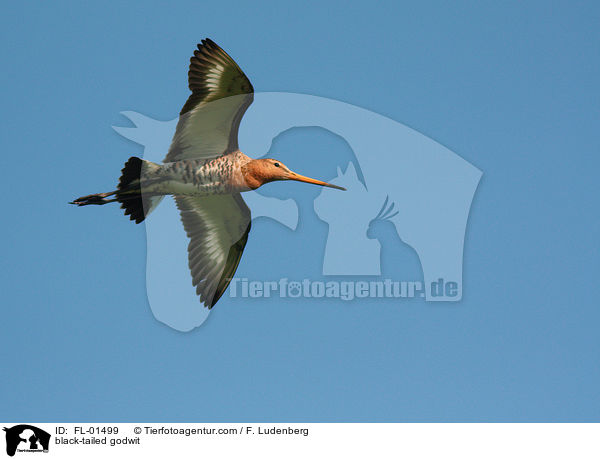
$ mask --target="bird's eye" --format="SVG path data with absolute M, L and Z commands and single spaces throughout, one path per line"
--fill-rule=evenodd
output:
M 280 164 L 277 162 L 275 162 L 274 165 L 276 167 L 280 167 Z

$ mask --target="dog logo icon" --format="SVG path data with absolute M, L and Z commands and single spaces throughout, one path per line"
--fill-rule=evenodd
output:
M 16 452 L 48 452 L 50 439 L 51 435 L 45 431 L 35 426 L 25 424 L 21 424 L 8 428 L 2 428 L 6 433 L 6 451 L 9 456 L 14 456 Z

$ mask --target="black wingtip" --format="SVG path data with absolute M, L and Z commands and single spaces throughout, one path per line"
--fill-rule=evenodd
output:
M 216 49 L 220 49 L 220 48 L 214 41 L 207 37 L 203 39 L 202 38 L 201 43 L 197 44 L 198 51 L 199 50 L 203 49 L 201 48 Z
M 206 304 L 206 306 L 209 310 L 213 308 L 220 299 L 223 294 L 225 290 L 221 291 L 223 292 L 215 292 L 215 294 L 211 302 Z

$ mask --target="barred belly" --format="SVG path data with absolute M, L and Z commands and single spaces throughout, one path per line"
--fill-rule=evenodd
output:
M 228 155 L 212 159 L 185 160 L 168 163 L 161 165 L 154 165 L 147 167 L 142 174 L 142 192 L 149 194 L 171 194 L 193 196 L 203 196 L 236 192 L 249 190 L 234 185 L 233 175 L 239 172 L 239 164 L 235 157 Z

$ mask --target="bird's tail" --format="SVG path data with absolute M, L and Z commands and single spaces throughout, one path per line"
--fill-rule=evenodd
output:
M 142 222 L 151 211 L 159 204 L 163 197 L 160 195 L 148 195 L 141 192 L 141 182 L 142 168 L 146 174 L 146 169 L 159 168 L 157 164 L 135 157 L 131 157 L 125 164 L 116 190 L 111 192 L 94 194 L 81 197 L 76 199 L 71 203 L 79 206 L 92 205 L 101 205 L 113 202 L 120 202 L 122 207 L 125 211 L 125 215 L 129 215 L 131 219 L 138 223 Z

